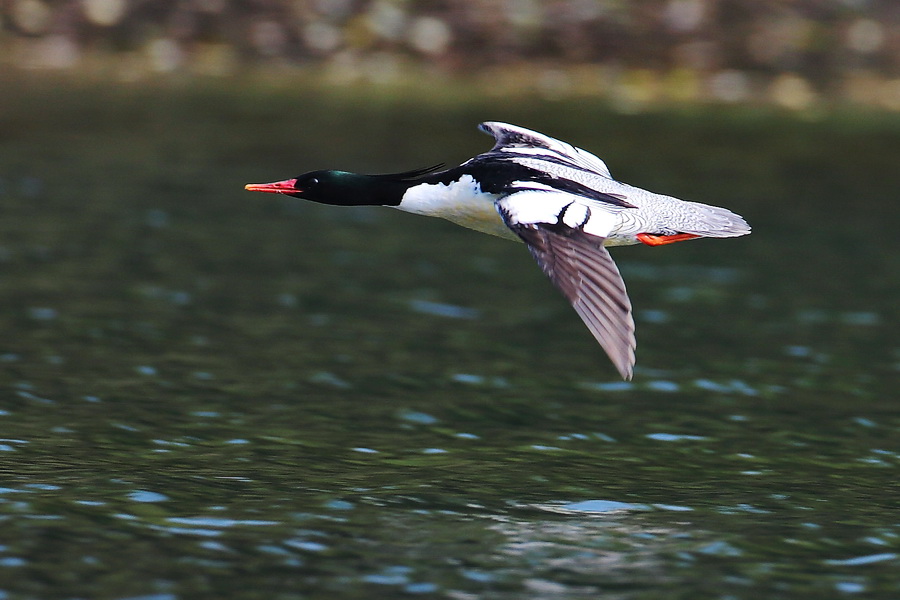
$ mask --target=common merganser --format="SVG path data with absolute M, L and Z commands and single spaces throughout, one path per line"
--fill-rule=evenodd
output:
M 614 180 L 604 162 L 593 154 L 541 133 L 501 122 L 483 122 L 478 128 L 496 138 L 494 147 L 454 168 L 441 171 L 442 165 L 392 174 L 366 175 L 335 170 L 316 170 L 285 181 L 245 185 L 246 190 L 282 194 L 326 204 L 349 206 L 372 205 L 386 206 L 417 214 L 440 217 L 481 232 L 524 242 L 543 271 L 565 296 L 626 381 L 632 378 L 636 343 L 631 305 L 621 276 L 606 247 L 641 243 L 653 246 L 702 237 L 736 237 L 751 233 L 745 219 L 726 209 L 649 192 Z

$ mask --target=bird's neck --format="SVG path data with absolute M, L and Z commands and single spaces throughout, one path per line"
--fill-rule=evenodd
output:
M 391 175 L 367 175 L 352 173 L 341 173 L 342 203 L 356 205 L 369 205 L 399 207 L 410 189 L 424 185 L 436 184 L 448 179 L 445 172 L 414 177 L 407 177 L 407 173 Z
M 315 199 L 323 203 L 351 206 L 395 206 L 399 205 L 405 192 L 413 182 L 396 181 L 363 174 L 344 172 L 333 172 L 340 177 L 325 197 Z

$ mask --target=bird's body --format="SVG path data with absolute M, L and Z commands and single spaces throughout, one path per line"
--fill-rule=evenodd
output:
M 414 214 L 440 217 L 467 228 L 516 241 L 521 240 L 505 225 L 495 205 L 500 195 L 483 191 L 480 185 L 471 174 L 461 174 L 458 179 L 445 183 L 439 182 L 432 184 L 425 183 L 414 186 L 405 192 L 397 209 Z
M 504 123 L 486 122 L 479 127 L 496 138 L 495 147 L 452 169 L 438 171 L 438 167 L 385 175 L 364 175 L 338 171 L 314 171 L 293 179 L 267 184 L 248 184 L 248 190 L 280 193 L 328 204 L 391 206 L 409 213 L 440 217 L 481 232 L 524 242 L 542 269 L 567 298 L 626 380 L 632 376 L 635 342 L 631 306 L 623 282 L 605 246 L 638 244 L 658 245 L 700 237 L 737 237 L 751 232 L 745 220 L 726 209 L 660 195 L 613 180 L 604 162 L 591 153 L 539 133 Z

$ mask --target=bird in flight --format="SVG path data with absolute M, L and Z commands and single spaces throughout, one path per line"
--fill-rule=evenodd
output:
M 653 246 L 702 237 L 736 237 L 751 233 L 745 219 L 726 209 L 654 193 L 614 180 L 604 161 L 586 151 L 546 135 L 507 123 L 483 122 L 478 127 L 495 138 L 494 148 L 450 169 L 442 169 L 443 165 L 391 174 L 368 175 L 336 170 L 318 170 L 278 182 L 246 185 L 246 190 L 281 194 L 325 204 L 348 206 L 375 205 L 392 207 L 415 214 L 440 217 L 474 230 L 525 243 L 539 266 L 571 304 L 624 379 L 632 379 L 636 343 L 631 304 L 622 278 L 606 247 L 641 243 Z

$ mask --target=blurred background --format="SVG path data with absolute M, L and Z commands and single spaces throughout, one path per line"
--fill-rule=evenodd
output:
M 582 94 L 606 96 L 627 108 L 657 102 L 774 103 L 794 110 L 845 102 L 900 111 L 900 5 L 892 0 L 561 0 L 413 0 L 4 0 L 0 21 L 0 62 L 11 68 L 103 73 L 110 78 L 132 82 L 157 73 L 192 74 L 223 77 L 254 68 L 312 70 L 336 85 L 363 81 L 386 84 L 412 76 L 475 80 L 495 93 L 527 89 L 552 97 Z
M 0 600 L 380 599 L 584 600 L 900 598 L 900 407 L 897 393 L 900 353 L 900 3 L 896 0 L 527 0 L 465 1 L 239 0 L 0 0 Z M 732 209 L 754 227 L 747 237 L 612 249 L 633 301 L 638 343 L 635 378 L 623 382 L 569 305 L 550 284 L 522 245 L 381 207 L 338 207 L 243 191 L 244 183 L 282 180 L 319 167 L 384 173 L 464 160 L 492 146 L 475 125 L 497 119 L 541 131 L 598 154 L 618 180 L 650 190 Z

